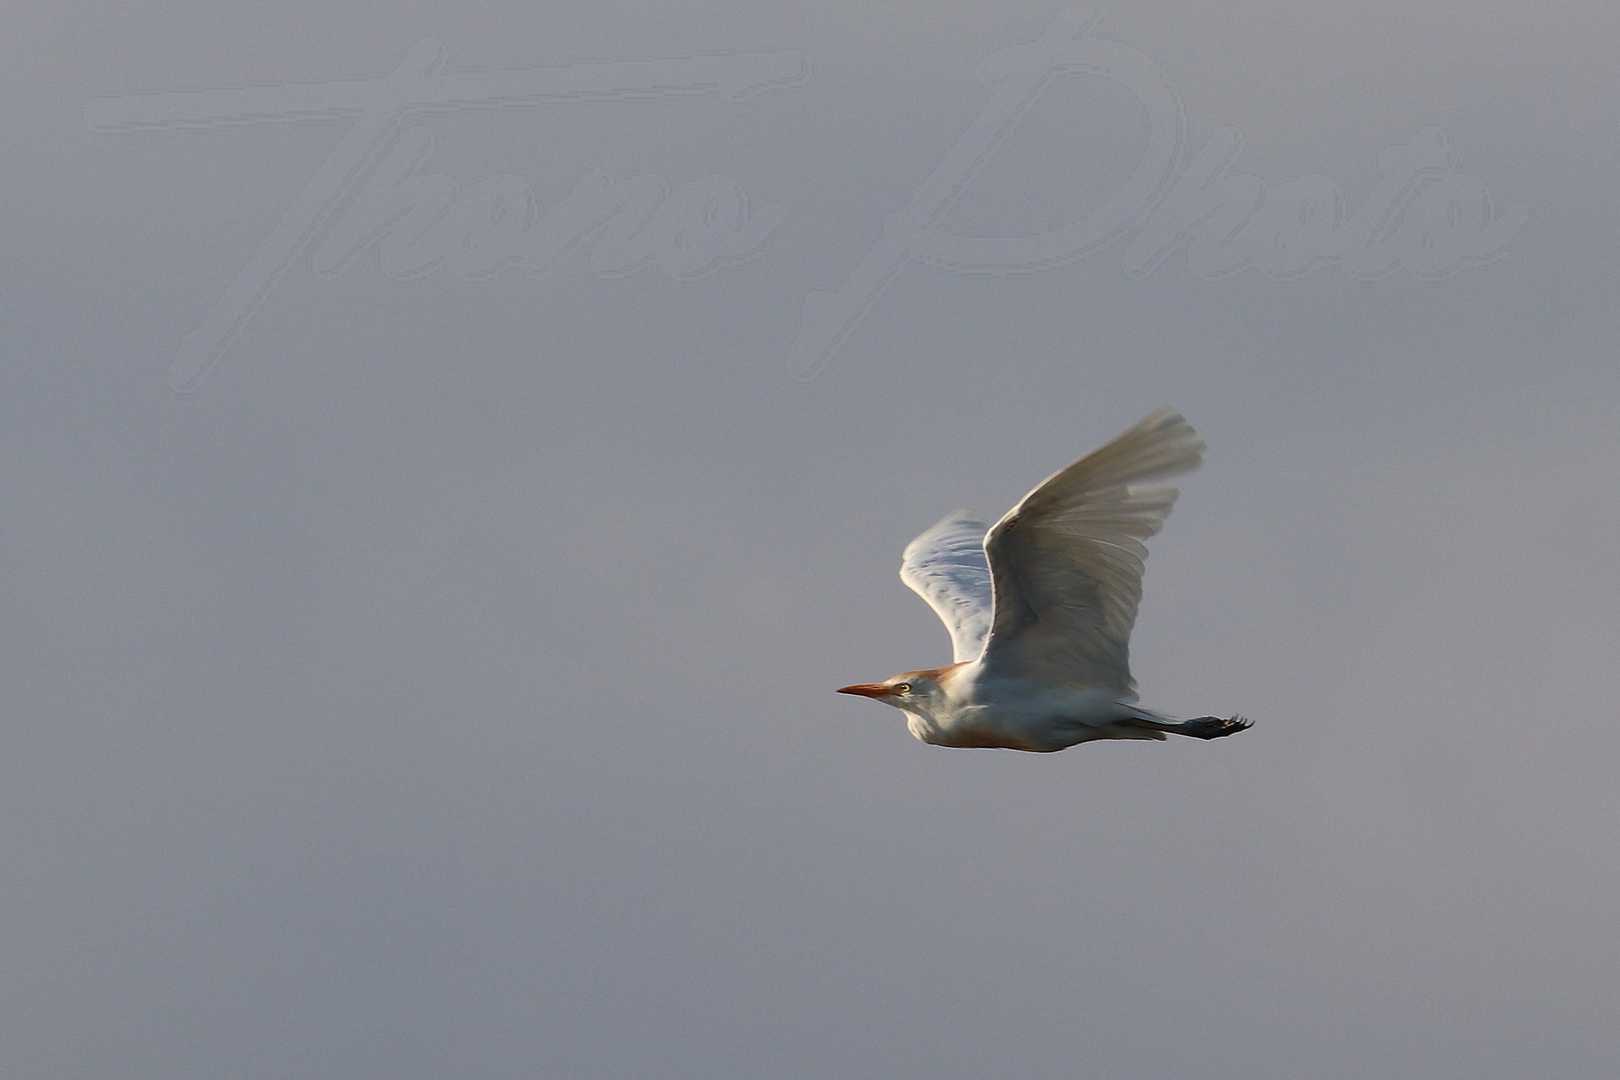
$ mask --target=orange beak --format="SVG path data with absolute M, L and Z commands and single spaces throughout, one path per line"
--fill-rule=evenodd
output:
M 855 684 L 839 688 L 836 692 L 843 694 L 847 694 L 877 699 L 888 698 L 892 693 L 892 689 L 884 684 L 868 683 L 866 684 Z

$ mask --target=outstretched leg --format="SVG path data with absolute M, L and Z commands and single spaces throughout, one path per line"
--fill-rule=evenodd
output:
M 1250 721 L 1239 715 L 1228 717 L 1205 716 L 1182 720 L 1174 720 L 1156 713 L 1140 710 L 1140 714 L 1122 723 L 1152 732 L 1180 735 L 1209 740 L 1227 736 L 1248 729 L 1251 725 Z

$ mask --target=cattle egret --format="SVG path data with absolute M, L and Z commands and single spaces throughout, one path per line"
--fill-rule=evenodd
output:
M 1147 539 L 1160 530 L 1179 493 L 1173 487 L 1137 486 L 1191 470 L 1200 464 L 1204 443 L 1179 413 L 1162 408 L 1101 448 L 1047 478 L 990 528 L 964 511 L 953 512 L 905 547 L 899 576 L 944 622 L 953 644 L 953 664 L 905 672 L 880 682 L 844 686 L 837 692 L 871 698 L 905 712 L 910 733 L 924 743 L 947 747 L 1053 752 L 1084 742 L 1107 739 L 1163 740 L 1168 733 L 1212 740 L 1249 728 L 1243 716 L 1178 719 L 1139 707 L 1128 660 L 1128 643 L 1140 600 Z

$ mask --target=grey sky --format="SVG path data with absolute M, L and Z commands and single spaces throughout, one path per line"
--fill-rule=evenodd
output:
M 980 65 L 1045 34 L 1063 7 L 1045 4 L 575 5 L 382 8 L 347 1 L 269 6 L 14 4 L 0 66 L 6 248 L 0 255 L 0 485 L 6 752 L 0 755 L 0 1073 L 21 1078 L 868 1077 L 1612 1077 L 1620 1067 L 1615 662 L 1620 646 L 1620 327 L 1613 14 L 1601 3 L 1375 4 L 1309 14 L 1287 3 L 1117 5 L 1092 32 L 1149 63 L 1180 103 L 1183 163 L 1222 130 L 1241 137 L 1231 166 L 1273 199 L 1332 183 L 1350 216 L 1379 188 L 1381 154 L 1442 135 L 1456 191 L 1486 192 L 1503 229 L 1491 259 L 1422 277 L 1440 225 L 1407 233 L 1397 269 L 1363 277 L 1342 258 L 1281 278 L 1251 267 L 1216 276 L 1182 245 L 1145 274 L 1129 258 L 1142 222 L 1058 265 L 993 273 L 906 257 L 807 379 L 794 361 L 806 296 L 840 290 L 995 98 Z M 832 687 L 948 658 L 945 633 L 894 575 L 903 543 L 953 506 L 998 514 L 1034 482 L 1162 403 L 1182 409 L 1211 446 L 1151 557 L 1133 658 L 1145 702 L 1170 711 L 1245 712 L 1255 732 L 1219 743 L 1091 745 L 1048 757 L 921 747 L 890 711 L 833 696 Z M 229 342 L 187 395 L 169 389 L 181 340 L 204 324 L 358 121 L 342 118 L 109 132 L 95 103 L 135 93 L 381 79 L 430 38 L 452 73 L 725 54 L 802 56 L 803 77 L 742 96 L 703 91 L 410 112 L 371 149 L 414 148 L 412 189 L 467 207 L 555 209 L 580 187 L 665 208 L 654 233 L 559 229 L 556 258 L 479 270 L 463 231 L 365 244 L 399 207 L 361 171 L 247 304 Z M 968 176 L 926 235 L 1033 240 L 1098 210 L 1149 148 L 1147 106 L 1116 78 L 1057 77 Z

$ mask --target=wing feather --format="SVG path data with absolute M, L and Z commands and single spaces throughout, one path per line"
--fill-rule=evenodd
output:
M 953 659 L 958 662 L 979 657 L 991 624 L 992 597 L 991 574 L 983 546 L 988 526 L 965 511 L 955 511 L 912 540 L 903 551 L 900 579 L 926 602 L 945 625 L 953 645 Z
M 985 666 L 1000 673 L 1060 683 L 1107 687 L 1129 695 L 1136 688 L 1129 669 L 1129 639 L 1140 601 L 1146 549 L 1144 541 L 1160 530 L 1179 493 L 1172 487 L 1136 487 L 1198 467 L 1205 444 L 1181 414 L 1162 408 L 1096 451 L 1045 479 L 990 529 L 984 543 L 992 580 L 993 615 L 983 654 Z

